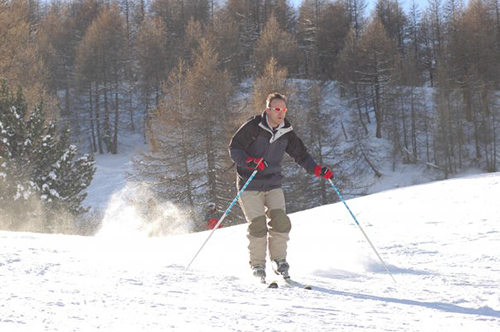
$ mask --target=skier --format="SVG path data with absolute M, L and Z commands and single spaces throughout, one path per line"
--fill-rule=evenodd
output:
M 207 211 L 205 215 L 205 218 L 207 229 L 211 230 L 214 229 L 219 220 L 222 215 L 217 209 L 216 204 L 210 201 L 207 205 L 208 210 Z M 223 228 L 222 224 L 218 226 L 220 227 L 218 228 Z
M 288 277 L 289 265 L 287 261 L 287 245 L 291 228 L 291 222 L 286 213 L 284 193 L 281 187 L 282 183 L 281 164 L 285 152 L 289 155 L 310 174 L 329 179 L 333 178 L 333 173 L 328 167 L 317 164 L 307 151 L 305 146 L 293 129 L 291 124 L 285 117 L 287 112 L 286 103 L 286 97 L 282 94 L 276 92 L 268 95 L 266 99 L 266 109 L 262 114 L 252 117 L 239 128 L 232 138 L 229 147 L 230 156 L 237 166 L 237 185 L 240 190 L 254 171 L 258 170 L 257 174 L 244 192 L 240 195 L 239 203 L 249 224 L 247 233 L 250 264 L 254 276 L 265 279 L 266 256 L 268 247 L 273 269 L 275 273 Z

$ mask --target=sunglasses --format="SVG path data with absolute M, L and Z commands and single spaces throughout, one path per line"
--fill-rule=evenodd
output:
M 287 112 L 287 108 L 278 108 L 280 107 L 273 108 L 269 107 L 265 109 L 270 111 L 272 110 L 276 112 L 283 112 L 283 113 Z

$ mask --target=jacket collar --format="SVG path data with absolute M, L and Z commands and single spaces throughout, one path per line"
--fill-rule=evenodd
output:
M 271 137 L 269 142 L 272 143 L 278 139 L 285 134 L 293 130 L 293 128 L 289 121 L 285 118 L 285 119 L 284 123 L 274 130 L 270 127 L 267 121 L 267 113 L 263 112 L 261 121 L 259 124 L 259 126 L 270 133 L 271 133 Z

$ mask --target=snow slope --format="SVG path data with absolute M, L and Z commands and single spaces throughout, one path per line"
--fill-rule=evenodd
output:
M 87 189 L 87 196 L 82 205 L 88 206 L 97 211 L 104 211 L 108 206 L 109 201 L 113 198 L 114 193 L 123 189 L 128 185 L 127 176 L 127 172 L 132 172 L 132 158 L 148 148 L 143 141 L 143 137 L 139 134 L 130 134 L 127 136 L 119 138 L 121 143 L 119 146 L 120 153 L 115 155 L 111 154 L 95 154 L 96 164 L 96 171 L 90 186 Z
M 341 202 L 290 215 L 293 225 L 289 251 L 290 273 L 297 281 L 313 285 L 313 291 L 283 286 L 276 290 L 266 289 L 252 280 L 247 263 L 245 224 L 218 229 L 187 272 L 182 271 L 210 233 L 181 234 L 158 238 L 148 238 L 131 223 L 124 223 L 123 231 L 103 232 L 93 237 L 0 232 L 0 331 L 290 331 L 500 331 L 500 325 L 500 204 L 500 173 L 449 180 L 393 190 L 347 201 L 397 281 L 396 285 L 381 265 Z M 268 271 L 269 280 L 275 277 Z

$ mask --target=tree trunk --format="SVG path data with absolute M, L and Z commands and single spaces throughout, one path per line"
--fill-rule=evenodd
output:
M 375 86 L 374 84 L 375 92 L 375 107 L 376 127 L 376 137 L 378 138 L 382 138 L 381 129 L 382 131 L 382 114 L 381 110 L 380 93 L 380 86 L 378 81 L 378 77 L 376 77 L 375 80 Z
M 404 148 L 408 150 L 409 150 L 408 134 L 407 125 L 407 120 L 405 108 L 405 100 L 404 95 L 405 97 L 404 87 L 403 90 L 400 94 L 401 104 L 400 102 L 400 107 L 402 119 L 403 140 Z M 406 162 L 411 162 L 411 161 L 407 159 Z
M 413 157 L 415 161 L 418 159 L 417 135 L 417 121 L 415 99 L 414 88 L 412 85 L 411 90 L 411 115 L 410 113 L 411 121 L 411 138 L 412 148 Z
M 214 154 L 213 139 L 211 133 L 212 128 L 207 127 L 206 125 L 205 130 L 205 152 L 207 160 L 207 168 L 209 195 L 210 199 L 215 202 L 217 200 L 216 177 L 216 168 Z
M 355 93 L 356 105 L 358 110 L 358 114 L 360 122 L 366 134 L 369 132 L 367 127 L 363 120 L 363 116 L 361 107 L 359 94 L 358 89 L 358 83 L 356 82 L 354 82 L 354 89 Z
M 113 140 L 112 147 L 112 151 L 113 155 L 118 153 L 118 148 L 117 150 L 118 145 L 119 117 L 119 101 L 118 86 L 118 82 L 117 84 L 117 90 L 115 93 L 115 112 L 114 127 Z
M 96 138 L 94 126 L 94 117 L 93 106 L 92 89 L 92 85 L 90 82 L 89 87 L 89 96 L 90 116 L 91 137 L 92 150 L 95 154 L 97 151 Z
M 105 112 L 104 117 L 104 140 L 106 147 L 108 153 L 112 151 L 111 140 L 111 134 L 110 113 L 108 97 L 108 85 L 107 68 L 107 64 L 105 56 L 103 61 L 104 65 L 103 71 L 104 77 L 104 83 L 103 81 L 104 89 L 104 108 Z
M 98 82 L 96 82 L 96 96 L 95 101 L 96 105 L 95 109 L 96 113 L 96 125 L 97 133 L 96 131 L 97 136 L 98 148 L 100 154 L 104 154 L 103 150 L 101 132 L 100 108 L 99 105 L 99 89 Z

